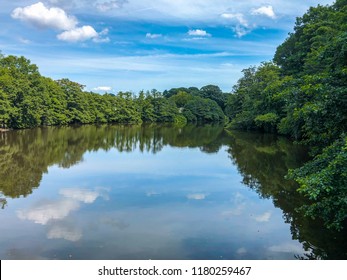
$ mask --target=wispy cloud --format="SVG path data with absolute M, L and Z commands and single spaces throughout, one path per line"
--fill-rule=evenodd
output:
M 196 200 L 203 200 L 208 196 L 205 194 L 201 193 L 197 193 L 195 194 L 191 194 L 187 195 L 188 200 L 189 199 Z
M 157 34 L 147 33 L 146 36 L 146 38 L 152 39 L 156 39 L 162 37 L 162 34 Z
M 111 10 L 116 9 L 122 8 L 124 4 L 128 2 L 127 0 L 116 0 L 114 1 L 105 2 L 101 3 L 97 3 L 96 6 L 97 10 L 101 11 L 102 12 L 106 12 Z
M 107 92 L 112 91 L 112 87 L 108 86 L 99 86 L 92 89 L 95 91 L 109 91 Z
M 231 25 L 231 29 L 235 32 L 236 36 L 237 37 L 241 38 L 242 37 L 251 31 L 251 29 L 248 22 L 245 17 L 242 13 L 224 13 L 220 15 L 222 16 L 221 17 L 226 20 L 229 25 Z
M 31 42 L 31 41 L 22 37 L 21 37 L 17 40 L 20 40 L 18 41 L 24 44 L 30 44 Z
M 224 19 L 231 20 L 235 20 L 240 24 L 243 26 L 247 27 L 248 25 L 248 21 L 247 21 L 242 13 L 224 13 L 220 16 Z

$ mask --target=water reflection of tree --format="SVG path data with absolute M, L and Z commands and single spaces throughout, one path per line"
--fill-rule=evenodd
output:
M 0 140 L 0 192 L 4 197 L 0 202 L 4 208 L 7 203 L 6 197 L 14 198 L 31 194 L 33 190 L 38 187 L 44 173 L 48 172 L 48 167 L 55 164 L 63 168 L 68 168 L 83 161 L 83 153 L 101 150 L 107 151 L 114 149 L 120 152 L 130 152 L 136 149 L 142 152 L 157 153 L 166 146 L 198 148 L 203 152 L 212 153 L 218 152 L 223 145 L 227 146 L 229 155 L 243 177 L 244 184 L 256 191 L 260 197 L 272 199 L 275 206 L 282 209 L 285 221 L 290 224 L 293 238 L 299 240 L 303 245 L 305 249 L 310 249 L 311 253 L 297 258 L 347 259 L 347 246 L 346 231 L 338 232 L 333 232 L 324 228 L 321 223 L 302 216 L 296 209 L 305 203 L 305 199 L 297 193 L 295 183 L 285 179 L 288 169 L 298 167 L 306 158 L 306 153 L 301 147 L 293 145 L 290 141 L 270 135 L 243 133 L 226 133 L 222 127 L 210 125 L 201 127 L 188 125 L 182 128 L 163 125 L 152 125 L 132 126 L 121 125 L 109 126 L 92 126 L 39 128 L 30 130 L 11 131 L 1 135 Z
M 223 128 L 219 126 L 206 126 L 202 127 L 192 126 L 187 126 L 183 128 L 161 125 L 152 125 L 134 126 L 120 125 L 110 126 L 106 125 L 98 126 L 90 126 L 64 127 L 54 127 L 38 128 L 29 130 L 13 131 L 1 135 L 0 140 L 0 191 L 6 196 L 14 198 L 31 194 L 33 189 L 39 186 L 43 174 L 48 171 L 48 167 L 56 164 L 63 168 L 68 168 L 83 161 L 84 153 L 101 149 L 107 151 L 113 148 L 120 152 L 130 152 L 138 148 L 141 152 L 157 153 L 167 145 L 178 147 L 197 147 L 206 152 L 215 152 L 219 150 L 220 145 L 213 146 L 212 142 L 216 141 Z
M 323 223 L 318 220 L 313 220 L 304 216 L 296 210 L 305 203 L 305 198 L 296 191 L 297 187 L 295 182 L 286 180 L 285 177 L 289 169 L 298 167 L 307 159 L 305 150 L 301 147 L 293 144 L 285 138 L 279 138 L 273 135 L 230 132 L 230 143 L 228 151 L 231 159 L 237 166 L 239 171 L 243 177 L 243 183 L 258 193 L 261 198 L 271 198 L 275 206 L 282 210 L 285 222 L 290 224 L 292 237 L 301 242 L 305 250 L 311 252 L 301 256 L 297 256 L 298 259 L 347 259 L 347 248 L 346 231 L 337 232 L 329 230 L 323 227 Z
M 1 209 L 4 209 L 7 204 L 7 200 L 4 198 L 0 198 L 0 201 Z

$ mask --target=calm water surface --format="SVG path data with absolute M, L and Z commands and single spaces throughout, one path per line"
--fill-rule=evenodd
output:
M 80 127 L 46 128 L 0 133 L 0 234 L 0 259 L 261 259 L 346 258 L 346 247 L 345 233 L 332 233 L 323 229 L 318 221 L 310 221 L 294 210 L 305 201 L 295 190 L 297 185 L 284 179 L 287 170 L 301 165 L 306 159 L 306 151 L 287 140 L 269 135 L 227 132 L 222 127 L 214 126 L 176 128 L 168 126 L 84 126 Z

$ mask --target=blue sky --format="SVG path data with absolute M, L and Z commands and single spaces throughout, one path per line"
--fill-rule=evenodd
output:
M 229 92 L 242 74 L 241 70 L 264 61 L 271 60 L 277 47 L 293 29 L 295 18 L 302 15 L 310 6 L 333 4 L 333 0 L 291 0 L 240 1 L 232 0 L 61 0 L 1 0 L 0 5 L 0 49 L 4 55 L 23 55 L 39 66 L 41 74 L 56 79 L 67 78 L 85 85 L 87 90 L 103 93 L 108 92 L 149 90 L 155 88 L 161 91 L 174 87 L 191 86 L 201 87 L 208 84 L 219 85 L 223 91 Z

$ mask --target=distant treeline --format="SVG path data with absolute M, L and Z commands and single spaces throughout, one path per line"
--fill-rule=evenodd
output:
M 75 124 L 108 123 L 123 123 L 132 124 L 144 122 L 171 123 L 182 125 L 188 122 L 222 122 L 226 119 L 223 110 L 227 94 L 222 93 L 219 87 L 211 85 L 200 88 L 188 88 L 172 89 L 163 93 L 154 89 L 150 92 L 141 92 L 136 95 L 130 92 L 120 92 L 116 95 L 109 93 L 101 94 L 84 91 L 84 85 L 65 79 L 55 81 L 40 74 L 37 66 L 24 57 L 8 56 L 0 55 L 0 127 L 18 129 L 45 126 Z

